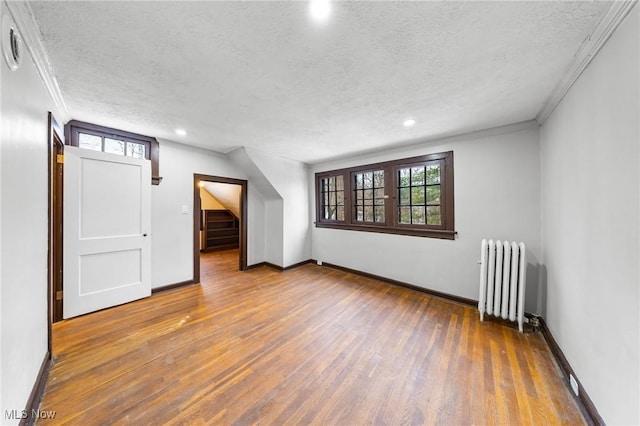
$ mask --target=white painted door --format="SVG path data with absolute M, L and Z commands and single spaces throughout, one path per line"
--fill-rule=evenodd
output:
M 151 184 L 150 161 L 72 147 L 65 147 L 64 194 L 63 317 L 68 318 L 150 296 L 150 198 Z

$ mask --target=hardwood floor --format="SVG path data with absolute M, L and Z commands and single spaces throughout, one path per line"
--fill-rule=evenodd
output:
M 40 410 L 56 410 L 56 420 L 41 420 L 38 424 L 230 424 L 237 425 L 260 424 L 396 425 L 403 424 L 581 424 L 585 422 L 540 333 L 519 334 L 515 326 L 494 322 L 479 323 L 477 310 L 369 279 L 310 264 L 283 273 L 264 266 L 245 272 L 237 272 L 238 250 L 202 255 L 202 283 L 157 294 L 149 298 L 54 325 L 54 366 L 51 370 Z

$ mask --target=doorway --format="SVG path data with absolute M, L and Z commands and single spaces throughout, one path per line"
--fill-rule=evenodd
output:
M 64 131 L 50 111 L 48 117 L 49 173 L 49 192 L 48 207 L 49 213 L 48 236 L 48 335 L 49 354 L 52 354 L 52 324 L 63 319 L 63 302 L 62 297 L 63 275 L 63 189 L 64 167 Z
M 206 247 L 201 231 L 206 231 L 205 226 L 206 212 L 203 216 L 203 203 L 201 197 L 202 187 L 207 186 L 215 188 L 215 184 L 233 185 L 239 187 L 239 194 L 237 206 L 224 206 L 232 208 L 205 209 L 211 214 L 213 220 L 219 221 L 229 228 L 229 232 L 225 232 L 218 239 L 225 245 L 232 242 L 233 238 L 231 238 L 233 226 L 238 226 L 238 269 L 244 272 L 247 268 L 247 181 L 238 179 L 198 174 L 194 174 L 193 188 L 194 192 L 193 223 L 193 246 L 194 260 L 193 281 L 196 283 L 200 282 L 200 252 L 203 245 Z M 215 200 L 224 205 L 229 203 L 220 202 L 220 200 Z M 224 214 L 223 210 L 230 210 Z M 214 215 L 221 216 L 214 219 Z

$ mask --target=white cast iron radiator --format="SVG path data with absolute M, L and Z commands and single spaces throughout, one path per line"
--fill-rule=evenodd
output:
M 524 302 L 526 279 L 526 249 L 524 243 L 494 241 L 483 239 L 481 245 L 481 260 L 479 302 L 478 306 L 482 322 L 484 318 L 484 313 L 512 321 L 517 320 L 519 331 L 523 333 L 524 313 Z

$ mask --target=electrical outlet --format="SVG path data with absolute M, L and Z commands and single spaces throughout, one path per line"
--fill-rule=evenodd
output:
M 576 380 L 573 375 L 570 374 L 569 376 L 570 382 L 571 387 L 576 396 L 580 395 L 579 394 L 579 389 L 578 384 Z
M 322 266 L 323 262 L 321 260 L 317 260 L 317 264 L 318 266 Z

